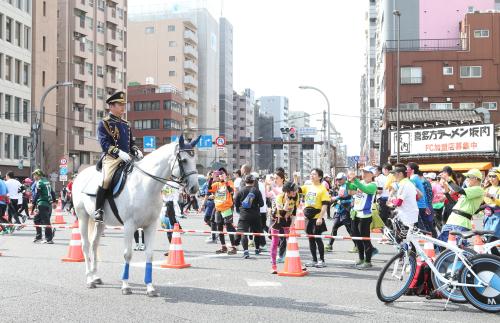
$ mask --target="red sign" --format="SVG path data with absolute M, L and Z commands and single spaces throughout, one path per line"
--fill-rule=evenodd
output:
M 60 161 L 60 165 L 63 166 L 63 165 L 67 165 L 68 161 L 65 157 L 62 157 Z
M 215 139 L 215 143 L 217 147 L 224 147 L 226 143 L 226 141 L 225 137 L 221 136 L 219 136 Z

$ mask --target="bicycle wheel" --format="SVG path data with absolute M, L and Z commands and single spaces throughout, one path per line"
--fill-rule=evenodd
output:
M 443 277 L 451 280 L 458 281 L 459 274 L 463 264 L 461 260 L 457 258 L 457 263 L 456 263 L 453 277 L 452 278 L 451 273 L 455 256 L 454 252 L 450 250 L 446 250 L 439 255 L 435 261 L 434 264 L 436 268 Z M 431 278 L 434 288 L 439 291 L 443 294 L 443 298 L 447 298 L 449 297 L 451 301 L 459 303 L 466 303 L 467 301 L 458 287 L 452 292 L 452 288 L 448 286 L 444 289 L 441 289 L 445 283 L 440 280 L 432 270 Z M 468 249 L 464 249 L 464 256 L 469 259 L 478 254 L 472 249 L 466 248 Z
M 473 272 L 485 282 L 490 285 L 486 287 L 473 287 L 463 286 L 462 289 L 463 296 L 474 306 L 479 309 L 486 312 L 495 313 L 500 312 L 500 257 L 493 255 L 476 255 L 470 259 L 471 265 L 471 270 L 464 266 L 459 275 L 459 283 L 478 284 L 478 279 L 471 273 Z
M 377 297 L 383 302 L 389 303 L 394 301 L 401 297 L 408 289 L 412 280 L 413 280 L 416 270 L 416 260 L 414 254 L 401 251 L 401 252 L 388 261 L 380 273 L 377 282 L 376 289 Z

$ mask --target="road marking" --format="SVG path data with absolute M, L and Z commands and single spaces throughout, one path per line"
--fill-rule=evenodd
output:
M 283 285 L 279 282 L 266 281 L 262 281 L 251 279 L 244 279 L 249 287 L 280 287 Z

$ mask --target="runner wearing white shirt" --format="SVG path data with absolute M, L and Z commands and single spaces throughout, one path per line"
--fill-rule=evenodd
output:
M 20 193 L 20 189 L 22 185 L 14 176 L 14 172 L 10 171 L 6 175 L 6 179 L 5 183 L 7 187 L 8 195 L 10 202 L 8 206 L 8 219 L 12 224 L 12 218 L 15 218 L 16 223 L 20 224 L 18 209 L 22 204 L 22 193 Z
M 406 166 L 403 164 L 397 164 L 392 171 L 398 183 L 398 188 L 396 196 L 392 203 L 397 209 L 397 218 L 405 225 L 409 227 L 413 227 L 418 221 L 418 216 L 419 210 L 417 204 L 416 198 L 417 194 L 417 190 L 414 184 L 407 177 L 406 171 Z

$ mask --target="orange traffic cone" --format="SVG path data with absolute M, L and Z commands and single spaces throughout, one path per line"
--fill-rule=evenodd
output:
M 287 243 L 287 249 L 285 258 L 285 262 L 283 271 L 277 273 L 279 276 L 283 276 L 300 277 L 304 276 L 308 274 L 308 272 L 303 270 L 300 258 L 298 243 L 297 239 L 297 235 L 294 228 L 292 226 L 290 233 Z
M 474 236 L 473 245 L 474 251 L 475 251 L 479 254 L 483 254 L 484 252 L 484 242 L 479 234 Z
M 85 258 L 84 257 L 82 249 L 81 236 L 80 231 L 78 226 L 78 222 L 76 222 L 76 227 L 72 227 L 72 233 L 69 247 L 68 256 L 64 258 L 60 259 L 64 262 L 83 262 Z
M 447 242 L 456 246 L 457 244 L 456 236 L 453 234 L 449 233 L 448 237 L 448 241 Z
M 305 217 L 303 211 L 303 209 L 299 209 L 296 216 L 295 221 L 295 230 L 305 230 Z
M 66 224 L 66 223 L 63 217 L 62 207 L 62 203 L 60 199 L 59 198 L 57 206 L 55 210 L 55 218 L 53 222 L 51 223 L 56 224 Z
M 184 256 L 184 252 L 182 246 L 182 241 L 181 241 L 179 225 L 177 223 L 174 225 L 174 229 L 169 249 L 168 257 L 165 263 L 160 265 L 160 267 L 165 268 L 172 268 L 179 269 L 186 268 L 192 265 L 185 263 Z
M 436 255 L 433 243 L 429 241 L 425 241 L 424 246 L 424 251 L 425 255 L 429 257 L 430 259 L 435 260 Z

